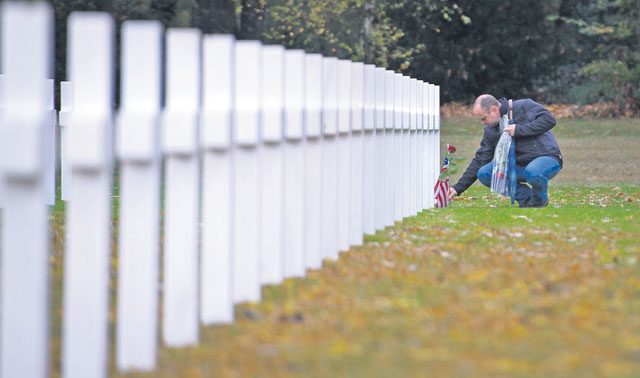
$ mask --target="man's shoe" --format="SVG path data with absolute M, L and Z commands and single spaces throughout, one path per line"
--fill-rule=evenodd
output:
M 531 206 L 532 202 L 530 197 L 524 200 L 518 202 L 519 207 L 522 208 L 533 207 Z
M 549 203 L 549 198 L 547 198 L 544 203 L 541 204 L 535 203 L 529 200 L 519 206 L 522 208 L 540 208 L 547 207 Z

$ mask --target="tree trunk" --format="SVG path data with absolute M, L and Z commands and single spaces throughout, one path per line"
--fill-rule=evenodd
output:
M 374 7 L 373 0 L 367 0 L 364 4 L 364 13 L 365 11 L 363 26 L 363 37 L 364 59 L 365 63 L 374 63 L 375 57 L 375 47 L 372 41 L 373 37 L 372 35 L 373 31 L 374 15 Z
M 259 0 L 241 0 L 241 8 L 237 35 L 239 39 L 259 39 L 265 5 Z

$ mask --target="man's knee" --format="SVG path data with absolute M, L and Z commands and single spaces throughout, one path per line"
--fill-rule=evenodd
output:
M 490 187 L 491 185 L 492 167 L 486 165 L 482 167 L 478 170 L 477 176 L 478 180 L 484 185 Z
M 531 167 L 526 167 L 524 171 L 524 175 L 527 182 L 531 184 L 543 182 L 548 180 L 548 179 L 544 173 L 545 172 L 543 172 L 539 170 L 529 168 Z

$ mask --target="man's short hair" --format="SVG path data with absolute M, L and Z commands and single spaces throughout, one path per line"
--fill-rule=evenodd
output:
M 481 95 L 476 99 L 475 104 L 479 105 L 481 109 L 485 112 L 489 112 L 491 107 L 491 106 L 495 106 L 500 107 L 501 105 L 499 101 L 493 96 L 489 94 L 485 94 Z

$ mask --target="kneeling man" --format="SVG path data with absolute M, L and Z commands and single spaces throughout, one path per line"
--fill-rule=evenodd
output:
M 520 207 L 545 207 L 549 204 L 548 191 L 548 181 L 556 175 L 562 167 L 562 158 L 559 146 L 554 136 L 550 130 L 556 125 L 556 121 L 552 114 L 541 105 L 530 99 L 524 99 L 511 101 L 504 98 L 498 100 L 490 94 L 483 94 L 477 98 L 474 104 L 473 113 L 481 122 L 484 127 L 484 133 L 480 148 L 460 179 L 449 191 L 449 199 L 461 194 L 478 179 L 487 187 L 491 186 L 494 153 L 502 132 L 507 132 L 514 138 L 516 151 L 516 170 L 518 183 L 515 197 Z M 509 124 L 501 131 L 499 123 L 501 116 L 506 114 L 512 114 Z

